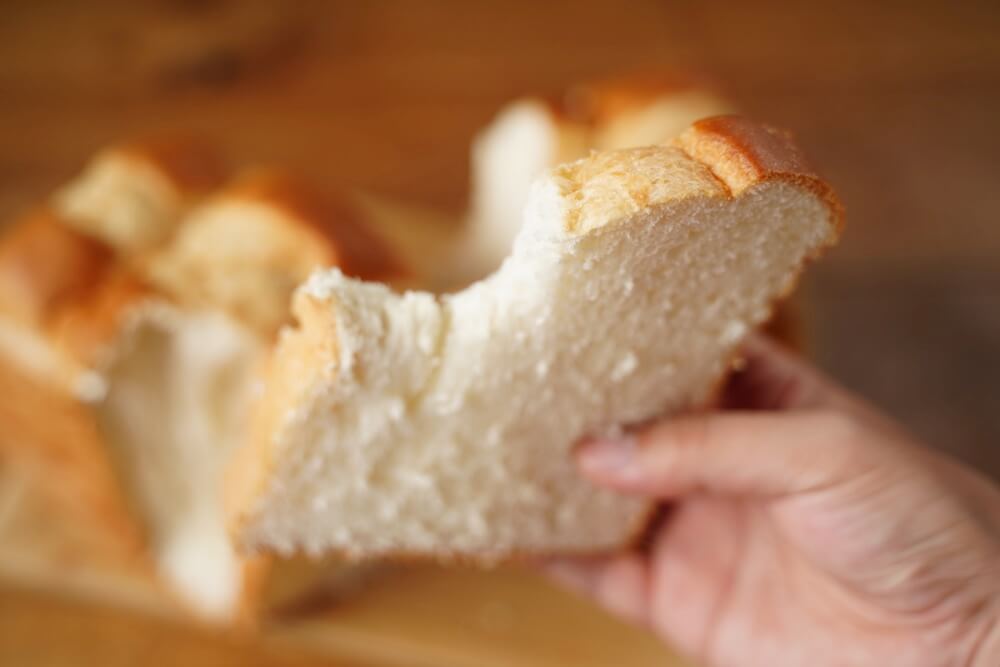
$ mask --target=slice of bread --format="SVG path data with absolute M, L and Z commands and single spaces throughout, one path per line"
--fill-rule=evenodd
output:
M 277 346 L 262 403 L 256 410 L 253 445 L 241 451 L 230 472 L 227 493 L 235 538 L 243 550 L 314 554 L 340 552 L 359 557 L 399 554 L 496 559 L 519 553 L 588 552 L 617 548 L 637 535 L 651 509 L 649 502 L 594 488 L 576 474 L 569 451 L 580 438 L 700 405 L 711 396 L 744 334 L 767 319 L 774 303 L 790 291 L 805 262 L 835 241 L 843 216 L 832 191 L 809 170 L 787 134 L 737 117 L 718 117 L 697 122 L 672 145 L 603 152 L 551 170 L 535 183 L 514 251 L 496 273 L 458 293 L 440 298 L 416 291 L 398 295 L 382 285 L 352 280 L 335 270 L 318 273 L 298 292 L 293 305 L 299 328 L 287 331 Z
M 572 87 L 558 100 L 528 99 L 516 101 L 501 109 L 493 122 L 475 138 L 471 154 L 471 188 L 468 239 L 463 268 L 469 275 L 480 277 L 493 271 L 510 252 L 521 223 L 532 182 L 547 168 L 584 157 L 592 150 L 604 150 L 661 144 L 671 140 L 697 119 L 732 112 L 732 107 L 719 96 L 694 81 L 663 75 L 631 75 L 589 82 Z

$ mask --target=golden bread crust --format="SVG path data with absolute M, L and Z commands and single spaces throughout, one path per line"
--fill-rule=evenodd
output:
M 81 298 L 67 304 L 56 314 L 48 328 L 48 336 L 56 348 L 78 363 L 82 369 L 100 368 L 124 327 L 130 312 L 144 301 L 154 296 L 165 301 L 163 296 L 157 294 L 129 269 L 119 266 L 106 273 L 101 281 Z
M 184 305 L 221 309 L 240 320 L 265 337 L 270 337 L 291 318 L 289 304 L 292 291 L 316 269 L 339 265 L 348 274 L 367 279 L 395 281 L 404 273 L 386 244 L 364 225 L 367 221 L 350 202 L 322 196 L 297 179 L 277 170 L 259 170 L 246 174 L 198 208 L 184 222 L 171 242 L 146 260 L 142 268 L 149 281 Z
M 307 185 L 305 181 L 285 172 L 274 169 L 258 169 L 245 173 L 219 196 L 260 203 L 283 212 L 288 222 L 315 235 L 317 248 L 322 248 L 326 265 L 337 265 L 345 274 L 372 280 L 390 280 L 403 275 L 403 268 L 387 246 L 365 222 L 364 216 L 352 202 L 341 196 L 325 196 Z
M 735 115 L 708 118 L 698 121 L 676 139 L 674 143 L 694 159 L 704 163 L 727 187 L 733 196 L 737 196 L 750 187 L 766 180 L 783 180 L 809 189 L 822 199 L 830 209 L 838 232 L 843 227 L 843 208 L 830 185 L 818 177 L 789 132 Z
M 224 489 L 224 502 L 227 515 L 230 519 L 230 535 L 239 536 L 249 510 L 256 498 L 260 497 L 264 486 L 275 465 L 275 437 L 288 417 L 286 408 L 301 398 L 304 390 L 303 381 L 308 375 L 302 369 L 336 365 L 339 348 L 335 334 L 336 322 L 335 312 L 327 304 L 300 292 L 293 301 L 293 312 L 298 324 L 297 335 L 285 337 L 279 341 L 280 352 L 269 357 L 264 376 L 268 384 L 268 392 L 254 406 L 248 440 L 235 454 L 226 470 Z
M 27 326 L 42 327 L 54 317 L 64 306 L 82 298 L 91 290 L 113 263 L 113 253 L 109 247 L 66 226 L 52 209 L 44 207 L 32 212 L 13 224 L 0 240 L 0 309 L 5 317 L 12 318 Z
M 830 185 L 817 175 L 789 132 L 734 115 L 706 118 L 695 123 L 673 142 L 690 156 L 706 165 L 735 196 L 765 180 L 776 180 L 790 182 L 812 191 L 830 210 L 833 232 L 826 247 L 833 246 L 842 232 L 844 224 L 844 208 Z M 785 294 L 779 296 L 772 305 L 770 317 L 763 328 L 764 332 L 793 349 L 802 350 L 805 342 L 797 307 L 786 299 L 798 281 L 798 274 Z

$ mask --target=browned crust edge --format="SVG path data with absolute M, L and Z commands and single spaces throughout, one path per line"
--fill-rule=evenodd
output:
M 817 176 L 789 132 L 736 115 L 725 115 L 707 118 L 696 122 L 675 140 L 675 144 L 693 159 L 705 164 L 728 189 L 734 198 L 750 187 L 764 181 L 785 181 L 812 191 L 826 204 L 831 213 L 835 240 L 843 228 L 844 209 L 830 185 Z
M 169 301 L 167 297 L 155 291 L 130 270 L 120 266 L 111 269 L 90 293 L 62 308 L 53 318 L 47 330 L 47 335 L 55 347 L 79 364 L 81 369 L 100 368 L 132 312 L 141 307 L 142 303 L 154 297 L 158 300 Z
M 306 180 L 283 170 L 268 168 L 255 168 L 244 171 L 234 182 L 215 196 L 215 201 L 235 199 L 258 203 L 283 211 L 288 221 L 313 234 L 328 248 L 327 264 L 338 266 L 347 275 L 370 280 L 388 281 L 403 277 L 407 273 L 401 261 L 395 256 L 390 247 L 367 222 L 364 215 L 347 196 L 339 195 L 325 195 L 309 185 Z
M 102 278 L 114 262 L 114 253 L 110 247 L 73 229 L 64 223 L 56 212 L 47 207 L 40 207 L 17 220 L 0 240 L 0 310 L 4 315 L 32 327 L 44 327 L 61 309 L 85 297 Z

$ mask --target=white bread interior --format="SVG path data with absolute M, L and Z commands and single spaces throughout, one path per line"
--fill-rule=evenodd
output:
M 698 123 L 677 145 L 603 152 L 551 170 L 535 183 L 512 254 L 494 275 L 456 294 L 440 297 L 418 292 L 395 294 L 384 286 L 350 279 L 335 270 L 318 273 L 299 291 L 293 305 L 300 327 L 286 332 L 276 350 L 258 419 L 255 446 L 243 449 L 231 472 L 228 496 L 237 541 L 244 549 L 317 554 L 340 552 L 359 557 L 399 554 L 501 558 L 517 553 L 586 552 L 617 548 L 637 534 L 651 508 L 647 502 L 595 488 L 578 476 L 569 453 L 579 438 L 696 406 L 710 397 L 743 335 L 768 317 L 773 302 L 790 290 L 805 260 L 833 241 L 839 224 L 839 209 L 828 190 L 806 171 L 786 136 L 735 117 Z
M 219 311 L 183 311 L 167 304 L 146 302 L 133 315 L 105 372 L 108 390 L 103 399 L 95 405 L 97 420 L 121 479 L 145 530 L 160 574 L 198 615 L 213 619 L 229 619 L 239 607 L 245 564 L 234 552 L 226 535 L 220 489 L 222 467 L 242 437 L 255 368 L 264 346 L 263 340 Z
M 470 209 L 472 234 L 469 252 L 473 261 L 495 267 L 508 254 L 519 229 L 528 195 L 534 179 L 547 168 L 582 157 L 589 148 L 588 129 L 583 124 L 564 118 L 547 102 L 534 98 L 514 102 L 502 109 L 491 124 L 474 139 L 471 150 L 471 178 Z
M 581 85 L 567 93 L 565 108 L 537 99 L 518 100 L 503 108 L 492 122 L 474 139 L 471 155 L 471 185 L 468 238 L 463 269 L 468 274 L 480 278 L 495 270 L 510 253 L 521 224 L 531 184 L 545 169 L 584 157 L 591 151 L 655 145 L 670 141 L 696 120 L 731 112 L 731 106 L 716 94 L 694 86 L 624 80 Z

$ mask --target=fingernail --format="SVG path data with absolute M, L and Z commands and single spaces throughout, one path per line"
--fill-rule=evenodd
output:
M 579 465 L 587 473 L 606 476 L 610 475 L 619 480 L 636 479 L 639 475 L 639 467 L 636 454 L 638 450 L 636 439 L 632 436 L 625 436 L 621 438 L 609 439 L 596 439 L 588 441 L 581 447 L 578 456 Z

